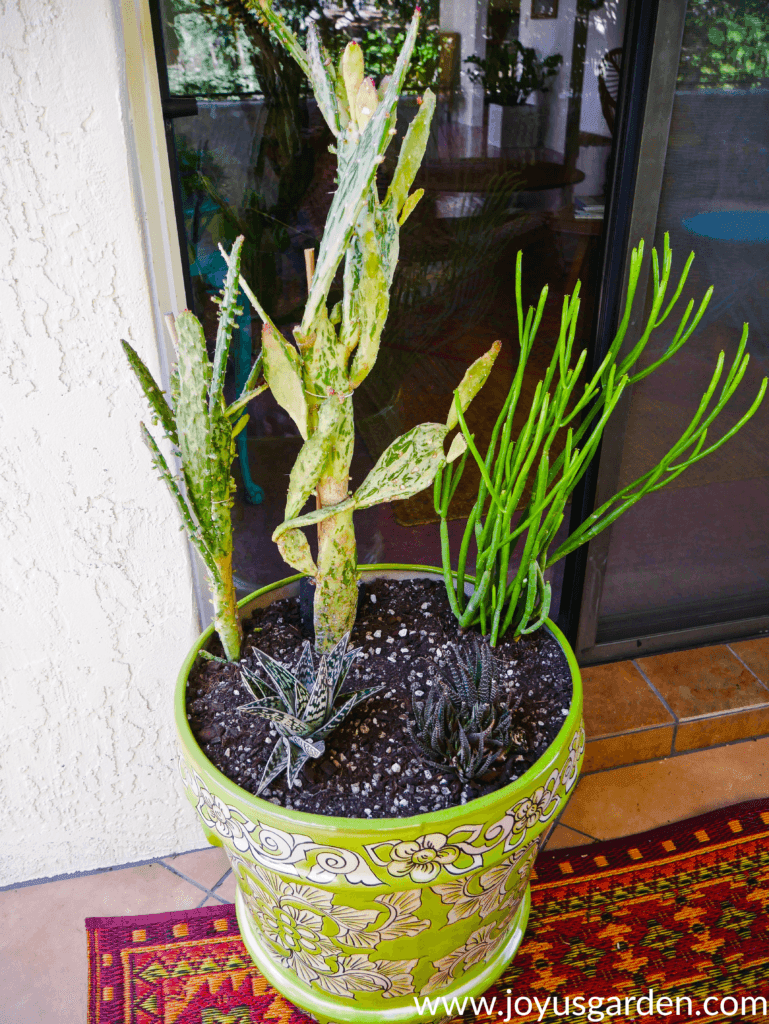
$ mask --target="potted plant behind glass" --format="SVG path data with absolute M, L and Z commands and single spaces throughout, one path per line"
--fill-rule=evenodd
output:
M 178 479 L 145 429 L 145 438 L 210 574 L 221 649 L 209 628 L 188 653 L 177 683 L 175 710 L 185 785 L 209 839 L 225 847 L 238 879 L 237 913 L 244 942 L 261 971 L 286 997 L 321 1021 L 405 1024 L 444 1016 L 441 1000 L 480 995 L 499 975 L 520 945 L 528 914 L 530 870 L 543 836 L 574 789 L 584 746 L 579 670 L 567 643 L 548 619 L 542 559 L 569 491 L 576 483 L 641 350 L 679 297 L 661 309 L 671 270 L 668 249 L 647 332 L 618 372 L 614 361 L 631 313 L 632 285 L 622 326 L 606 362 L 567 414 L 585 354 L 570 369 L 579 295 L 565 301 L 557 353 L 519 440 L 511 442 L 512 411 L 547 295 L 524 317 L 517 285 L 521 362 L 500 423 L 501 451 L 480 460 L 463 415 L 493 366 L 498 342 L 466 371 L 444 423 L 421 424 L 391 444 L 353 495 L 348 490 L 353 439 L 352 392 L 374 365 L 398 246 L 398 230 L 420 198 L 408 193 L 426 144 L 435 99 L 428 91 L 406 136 L 386 196 L 380 202 L 374 177 L 393 133 L 397 100 L 419 24 L 415 14 L 389 84 L 366 80 L 360 47 L 350 43 L 335 70 L 311 28 L 306 52 L 264 0 L 261 13 L 308 75 L 335 138 L 340 173 L 295 346 L 281 335 L 239 273 L 240 238 L 229 255 L 213 363 L 209 363 L 201 326 L 185 311 L 174 323 L 179 362 L 168 403 L 132 349 L 126 349 L 157 419 L 180 457 L 182 474 Z M 419 577 L 419 567 L 372 567 L 364 574 L 356 564 L 352 512 L 377 502 L 407 497 L 434 482 L 440 510 L 446 508 L 459 475 L 450 466 L 469 452 L 483 464 L 485 486 L 496 511 L 481 522 L 488 493 L 479 494 L 473 527 L 480 541 L 478 586 L 466 575 L 459 595 L 446 565 L 447 598 L 441 579 L 399 585 L 377 578 L 403 569 Z M 306 441 L 291 472 L 284 520 L 272 535 L 298 574 L 251 595 L 235 609 L 231 559 L 231 465 L 246 403 L 260 388 L 261 368 L 277 401 L 292 415 Z M 263 350 L 239 399 L 226 406 L 221 389 L 240 285 L 263 323 Z M 532 536 L 513 590 L 507 589 L 510 523 L 529 474 L 536 482 L 523 525 Z M 315 652 L 301 634 L 297 606 L 283 601 L 302 574 L 314 578 Z M 704 456 L 702 429 L 685 438 L 651 476 L 659 482 L 687 447 L 689 461 Z M 551 472 L 548 454 L 554 432 L 583 414 Z M 704 311 L 709 294 L 689 327 L 692 303 L 659 366 L 688 337 Z M 457 628 L 451 612 L 478 622 L 495 647 Z M 327 295 L 344 258 L 344 299 L 329 311 Z M 745 372 L 744 342 L 727 379 L 728 398 Z M 412 618 L 400 620 L 385 603 L 405 596 Z M 318 556 L 314 558 L 302 529 L 318 526 Z M 363 609 L 358 611 L 359 576 L 372 580 Z M 258 615 L 255 628 L 241 644 L 241 618 Z M 302 515 L 303 504 L 314 493 L 318 508 Z M 752 407 L 729 436 L 756 410 L 767 382 Z M 575 447 L 598 417 L 580 451 Z
M 546 93 L 548 80 L 557 74 L 563 58 L 559 53 L 539 59 L 534 48 L 524 46 L 516 39 L 512 43 L 492 47 L 483 58 L 473 55 L 465 59 L 465 63 L 473 66 L 466 71 L 470 80 L 483 86 L 488 106 L 488 145 L 500 148 L 534 148 L 542 146 L 546 128 L 545 107 L 526 104 L 532 93 Z

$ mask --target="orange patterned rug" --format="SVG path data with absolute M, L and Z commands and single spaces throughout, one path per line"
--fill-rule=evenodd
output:
M 513 1024 L 525 1021 L 602 1020 L 683 1022 L 769 1020 L 769 799 L 736 806 L 629 838 L 539 855 L 532 887 L 532 908 L 527 934 L 519 954 L 485 999 L 446 1009 L 459 1020 Z M 224 905 L 168 914 L 87 920 L 89 963 L 89 1024 L 309 1024 L 309 1018 L 277 995 L 253 966 L 239 936 L 233 905 Z

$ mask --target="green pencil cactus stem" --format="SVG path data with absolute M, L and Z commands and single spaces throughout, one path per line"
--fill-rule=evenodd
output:
M 641 369 L 634 369 L 653 333 L 666 321 L 681 296 L 695 254 L 690 254 L 671 298 L 665 302 L 672 279 L 672 252 L 665 234 L 661 267 L 657 250 L 652 248 L 653 296 L 641 338 L 620 362 L 619 357 L 628 328 L 643 258 L 643 240 L 632 252 L 623 316 L 603 360 L 579 393 L 576 387 L 588 352 L 583 351 L 572 368 L 571 363 L 580 303 L 578 283 L 572 295 L 563 297 L 560 331 L 546 376 L 537 385 L 521 432 L 513 437 L 513 419 L 522 394 L 525 370 L 543 315 L 548 289 L 542 289 L 536 310 L 531 306 L 524 318 L 522 295 L 522 253 L 517 256 L 515 286 L 520 349 L 518 367 L 483 458 L 478 451 L 464 421 L 464 396 L 456 390 L 455 410 L 467 447 L 481 474 L 479 490 L 460 545 L 457 569 L 453 574 L 447 521 L 450 502 L 461 478 L 465 459 L 456 467 L 441 468 L 434 481 L 434 505 L 440 520 L 443 568 L 449 602 L 462 630 L 477 625 L 493 647 L 510 627 L 516 636 L 540 629 L 550 611 L 551 588 L 543 573 L 560 559 L 593 538 L 648 493 L 660 490 L 692 465 L 716 451 L 744 426 L 762 404 L 768 383 L 765 377 L 752 404 L 733 426 L 705 447 L 708 431 L 739 385 L 748 367 L 746 323 L 732 364 L 716 398 L 716 390 L 724 371 L 725 353 L 721 351 L 708 387 L 689 425 L 656 466 L 604 502 L 551 555 L 550 550 L 564 517 L 566 506 L 596 451 L 608 421 L 625 388 L 653 373 L 685 344 L 701 320 L 714 290 L 710 286 L 692 319 L 695 302 L 691 298 L 663 355 Z M 476 546 L 475 586 L 471 597 L 464 596 L 465 575 L 471 540 Z M 553 450 L 557 434 L 566 430 L 564 449 L 556 456 Z M 524 549 L 514 573 L 510 561 L 520 539 Z
M 231 513 L 235 488 L 230 471 L 236 452 L 235 439 L 249 419 L 242 409 L 268 385 L 257 385 L 262 372 L 262 356 L 257 358 L 239 397 L 228 406 L 223 395 L 225 369 L 236 315 L 243 311 L 237 306 L 240 259 L 243 237 L 237 239 L 228 258 L 229 268 L 221 295 L 217 334 L 213 364 L 209 360 L 203 328 L 192 312 L 184 311 L 175 320 L 173 334 L 177 346 L 178 364 L 172 380 L 172 407 L 134 349 L 124 340 L 122 346 L 153 412 L 153 422 L 160 424 L 181 463 L 181 479 L 171 469 L 156 442 L 142 422 L 141 429 L 156 468 L 167 485 L 181 515 L 183 525 L 206 566 L 213 596 L 214 623 L 228 660 L 238 660 L 243 632 L 237 615 L 232 566 L 232 534 Z
M 402 143 L 396 167 L 384 199 L 380 201 L 375 178 L 395 131 L 397 103 L 415 44 L 420 17 L 417 8 L 392 74 L 378 85 L 365 75 L 364 51 L 353 41 L 345 48 L 337 69 L 324 49 L 313 24 L 309 26 L 306 51 L 267 0 L 246 0 L 247 5 L 268 25 L 309 78 L 321 112 L 335 138 L 339 182 L 331 204 L 301 323 L 294 331 L 296 345 L 282 337 L 244 281 L 243 288 L 263 322 L 264 375 L 277 402 L 291 415 L 305 443 L 291 472 L 284 520 L 272 535 L 287 563 L 315 578 L 314 616 L 316 644 L 321 651 L 330 649 L 352 628 L 357 604 L 357 561 L 352 511 L 381 502 L 410 497 L 430 484 L 440 468 L 464 452 L 465 441 L 454 439 L 446 455 L 443 443 L 458 421 L 452 412 L 446 424 L 424 423 L 393 441 L 353 496 L 348 492 L 354 440 L 353 394 L 374 366 L 389 307 L 389 294 L 398 257 L 400 229 L 420 199 L 423 190 L 410 191 L 426 148 L 436 97 L 428 89 Z M 468 404 L 486 378 L 499 349 L 498 342 L 469 369 L 460 389 Z M 343 300 L 329 313 L 328 292 L 343 259 Z M 303 528 L 314 524 L 318 531 L 318 557 L 314 561 Z M 301 516 L 302 507 L 314 493 L 317 509 Z

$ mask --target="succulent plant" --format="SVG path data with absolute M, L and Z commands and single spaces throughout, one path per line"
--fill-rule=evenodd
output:
M 412 700 L 413 721 L 407 721 L 409 733 L 427 759 L 455 771 L 463 783 L 482 777 L 498 763 L 503 761 L 514 747 L 522 745 L 522 736 L 514 730 L 508 696 L 498 684 L 489 645 L 475 642 L 474 655 L 467 662 L 453 644 L 455 663 L 448 661 L 439 680 L 433 684 L 424 703 Z
M 317 257 L 307 262 L 311 277 L 307 302 L 293 341 L 285 339 L 245 282 L 240 281 L 263 325 L 262 340 L 265 378 L 278 404 L 290 414 L 305 442 L 291 471 L 284 518 L 272 536 L 286 562 L 315 579 L 314 620 L 317 649 L 330 650 L 353 625 L 357 604 L 357 560 L 352 511 L 414 495 L 430 484 L 439 468 L 464 453 L 465 441 L 459 434 L 444 453 L 446 437 L 458 424 L 454 407 L 445 423 L 423 423 L 393 441 L 354 494 L 348 490 L 354 441 L 353 394 L 374 367 L 389 307 L 391 286 L 398 257 L 400 229 L 422 196 L 422 189 L 410 190 L 425 151 L 436 98 L 428 89 L 406 134 L 385 197 L 379 198 L 375 176 L 396 133 L 397 102 L 415 45 L 420 18 L 418 7 L 391 75 L 376 85 L 365 73 L 363 51 L 358 43 L 349 43 L 336 67 L 324 48 L 314 23 L 309 25 L 305 50 L 269 0 L 245 0 L 246 4 L 275 35 L 309 79 L 320 110 L 333 135 L 338 168 L 337 184 Z M 499 350 L 498 342 L 469 368 L 458 390 L 463 411 L 484 383 Z M 328 295 L 343 259 L 343 298 L 331 310 Z M 318 532 L 318 560 L 313 559 L 303 528 L 315 525 Z M 316 510 L 300 515 L 309 497 L 316 496 Z
M 251 399 L 266 389 L 266 384 L 257 387 L 262 370 L 261 356 L 256 360 L 237 399 L 227 406 L 223 393 L 225 372 L 235 318 L 243 309 L 237 305 L 240 256 L 244 238 L 236 239 L 228 259 L 229 268 L 219 302 L 218 326 L 213 363 L 209 361 L 204 333 L 200 321 L 187 309 L 175 318 L 168 316 L 169 331 L 177 349 L 178 363 L 170 384 L 173 409 L 143 361 L 127 341 L 121 343 L 152 410 L 154 424 L 159 422 L 181 464 L 181 478 L 170 468 L 157 443 L 142 422 L 141 429 L 156 468 L 167 485 L 181 515 L 183 526 L 202 557 L 210 579 L 214 608 L 214 622 L 228 660 L 238 660 L 243 632 L 237 613 L 232 570 L 232 530 L 231 515 L 235 486 L 230 470 L 236 453 L 235 440 L 250 418 L 243 412 Z
M 522 253 L 517 256 L 515 289 L 520 347 L 518 365 L 507 397 L 494 426 L 485 457 L 481 456 L 466 426 L 459 394 L 457 415 L 468 450 L 481 472 L 477 499 L 469 516 L 456 562 L 451 555 L 447 520 L 450 501 L 462 477 L 465 455 L 457 467 L 440 466 L 434 481 L 434 506 L 439 515 L 444 579 L 451 608 L 463 630 L 478 625 L 493 647 L 510 627 L 518 635 L 539 630 L 550 612 L 551 588 L 544 572 L 563 557 L 595 537 L 646 494 L 660 490 L 695 463 L 717 450 L 750 420 L 763 401 L 768 382 L 765 376 L 750 408 L 714 441 L 710 428 L 739 385 L 748 367 L 748 324 L 744 323 L 741 340 L 717 397 L 715 393 L 724 371 L 725 353 L 721 350 L 709 385 L 688 426 L 654 468 L 621 489 L 593 512 L 550 554 L 572 494 L 596 454 L 604 430 L 625 389 L 646 377 L 673 356 L 685 343 L 700 322 L 714 290 L 710 286 L 693 318 L 694 298 L 690 300 L 667 347 L 658 358 L 647 357 L 640 370 L 636 366 L 653 333 L 665 322 L 681 296 L 695 253 L 690 254 L 671 299 L 665 300 L 672 278 L 672 253 L 666 233 L 661 264 L 656 249 L 652 249 L 653 291 L 642 335 L 621 362 L 643 260 L 644 240 L 632 251 L 622 319 L 600 365 L 579 385 L 588 350 L 571 365 L 580 303 L 578 282 L 572 295 L 563 297 L 560 331 L 545 378 L 536 385 L 523 428 L 514 435 L 513 424 L 519 400 L 523 397 L 527 362 L 543 317 L 549 288 L 543 287 L 536 310 L 530 306 L 525 317 L 522 296 Z M 465 594 L 466 570 L 473 540 L 476 547 L 474 588 L 470 597 Z M 523 553 L 514 574 L 510 564 L 518 543 L 523 541 Z M 558 437 L 565 439 L 562 452 L 556 446 Z
M 255 698 L 253 702 L 241 706 L 238 710 L 258 715 L 274 724 L 280 736 L 264 768 L 257 795 L 280 773 L 286 769 L 289 789 L 293 786 L 308 759 L 321 757 L 325 749 L 325 740 L 342 722 L 357 705 L 383 687 L 379 685 L 352 692 L 340 693 L 352 663 L 361 654 L 361 649 L 346 651 L 350 636 L 347 632 L 332 650 L 323 654 L 315 668 L 310 643 L 306 641 L 296 667 L 293 671 L 259 650 L 253 651 L 267 677 L 265 682 L 246 666 L 241 666 L 242 679 Z

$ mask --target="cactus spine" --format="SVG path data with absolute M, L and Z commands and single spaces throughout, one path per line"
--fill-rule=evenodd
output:
M 391 77 L 378 87 L 365 75 L 364 56 L 358 43 L 349 43 L 337 69 L 324 49 L 313 24 L 309 27 L 306 52 L 268 0 L 245 1 L 271 29 L 307 74 L 322 113 L 335 138 L 339 181 L 329 212 L 301 324 L 294 332 L 297 347 L 282 337 L 244 283 L 244 289 L 263 321 L 264 375 L 277 401 L 293 418 L 306 442 L 291 473 L 284 521 L 272 535 L 287 563 L 315 577 L 314 617 L 317 647 L 327 651 L 353 627 L 357 600 L 357 561 L 352 515 L 354 509 L 409 496 L 428 486 L 447 459 L 443 448 L 449 424 L 422 424 L 391 444 L 354 496 L 349 494 L 349 475 L 354 443 L 353 394 L 373 367 L 389 307 L 389 292 L 398 256 L 399 230 L 420 199 L 422 190 L 408 194 L 425 150 L 436 99 L 428 89 L 402 143 L 395 173 L 384 200 L 379 201 L 375 177 L 395 130 L 397 103 L 419 29 L 419 10 L 414 15 Z M 497 344 L 467 372 L 461 402 L 469 402 L 487 376 L 499 348 Z M 343 299 L 329 314 L 327 300 L 334 276 L 344 258 Z M 318 557 L 316 565 L 301 527 L 316 524 L 318 529 Z M 300 517 L 301 508 L 312 494 L 316 495 L 317 510 Z M 449 453 L 452 460 L 465 449 L 463 441 L 453 443 Z
M 203 559 L 210 581 L 214 607 L 214 623 L 228 660 L 238 660 L 243 632 L 237 614 L 232 568 L 232 535 L 231 512 L 235 488 L 230 472 L 236 452 L 235 439 L 249 419 L 241 410 L 268 385 L 257 386 L 263 364 L 259 356 L 239 397 L 227 407 L 223 395 L 224 376 L 235 316 L 243 311 L 237 306 L 240 257 L 244 237 L 237 238 L 228 260 L 229 268 L 221 296 L 214 362 L 209 361 L 202 325 L 190 311 L 184 311 L 175 319 L 173 335 L 177 346 L 178 363 L 171 385 L 172 408 L 135 350 L 123 340 L 123 347 L 152 410 L 154 423 L 159 422 L 181 463 L 182 479 L 173 473 L 156 442 L 142 422 L 141 429 L 155 465 L 167 485 L 180 512 L 184 528 Z

